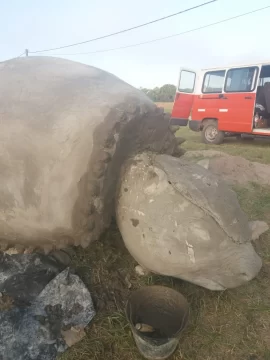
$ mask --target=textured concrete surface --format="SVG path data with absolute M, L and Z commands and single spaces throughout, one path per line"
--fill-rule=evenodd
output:
M 19 244 L 46 247 L 63 247 L 69 244 L 87 246 L 93 239 L 97 239 L 102 231 L 109 225 L 114 208 L 115 185 L 122 163 L 130 154 L 139 152 L 144 149 L 171 154 L 177 152 L 177 142 L 169 127 L 169 120 L 144 94 L 112 75 L 96 68 L 66 60 L 49 57 L 27 57 L 0 63 L 0 243 Z
M 143 153 L 128 161 L 122 169 L 122 175 L 119 181 L 119 192 L 116 204 L 117 222 L 125 244 L 131 254 L 142 267 L 155 273 L 177 277 L 213 290 L 221 290 L 238 286 L 254 278 L 261 268 L 261 260 L 252 247 L 251 240 L 254 236 L 251 230 L 259 227 L 249 226 L 247 217 L 240 208 L 236 195 L 224 182 L 207 170 L 198 165 L 166 155 L 154 155 L 150 153 Z

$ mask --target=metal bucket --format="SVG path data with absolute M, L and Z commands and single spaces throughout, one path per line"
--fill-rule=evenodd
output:
M 183 295 L 176 291 L 170 288 L 162 286 L 151 286 L 144 287 L 132 293 L 127 303 L 126 310 L 126 315 L 131 327 L 132 332 L 137 346 L 141 354 L 147 359 L 156 360 L 160 360 L 168 358 L 176 349 L 179 342 L 180 336 L 188 321 L 189 311 L 189 306 Z

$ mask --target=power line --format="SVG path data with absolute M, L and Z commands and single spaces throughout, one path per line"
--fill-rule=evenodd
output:
M 207 5 L 217 1 L 219 0 L 212 0 L 207 2 L 206 2 L 190 8 L 172 14 L 161 18 L 156 19 L 152 21 L 145 23 L 129 28 L 119 31 L 102 36 L 88 40 L 81 42 L 71 44 L 54 48 L 47 49 L 35 51 L 29 51 L 29 53 L 35 54 L 33 53 L 47 52 L 75 46 L 99 40 L 117 35 L 123 33 L 136 29 L 155 23 L 164 20 L 190 11 Z
M 151 43 L 171 38 L 193 32 L 206 28 L 226 22 L 248 15 L 270 8 L 270 5 L 265 7 L 261 8 L 245 13 L 216 22 L 209 24 L 196 28 L 179 33 L 147 41 L 129 45 L 119 47 L 100 50 L 89 52 L 74 53 L 68 54 L 51 54 L 51 56 L 66 56 L 81 55 L 85 55 L 99 53 L 106 52 L 123 49 L 134 47 Z
M 0 60 L 0 64 L 2 62 L 11 60 L 19 58 L 25 54 L 25 51 L 19 55 L 15 57 L 11 58 L 1 61 Z
M 15 58 L 18 58 L 26 54 L 26 51 L 25 51 L 18 56 Z

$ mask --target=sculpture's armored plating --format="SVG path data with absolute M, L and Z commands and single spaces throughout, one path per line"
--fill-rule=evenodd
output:
M 112 75 L 96 68 L 57 58 L 29 57 L 0 63 L 0 242 L 18 244 L 62 247 L 71 244 L 86 246 L 94 239 L 109 225 L 114 208 L 113 204 L 116 181 L 123 161 L 132 154 L 147 149 L 157 152 L 174 153 L 177 149 L 177 140 L 169 128 L 169 119 L 165 120 L 164 115 L 144 94 Z

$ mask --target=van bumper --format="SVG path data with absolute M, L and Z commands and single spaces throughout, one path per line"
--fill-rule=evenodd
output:
M 188 119 L 178 118 L 171 118 L 170 121 L 170 125 L 185 126 L 187 126 L 188 122 Z
M 189 120 L 189 128 L 193 131 L 199 132 L 201 129 L 201 121 L 199 120 Z

